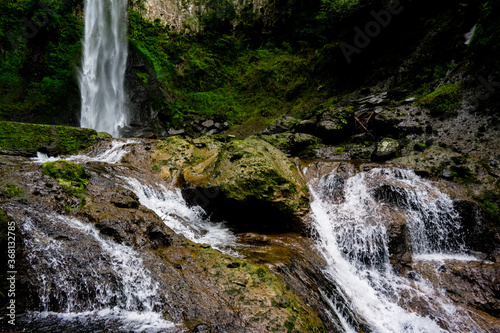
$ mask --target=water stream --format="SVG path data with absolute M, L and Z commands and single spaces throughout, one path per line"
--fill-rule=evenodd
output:
M 453 206 L 453 201 L 430 182 L 419 177 L 412 171 L 389 168 L 374 168 L 369 171 L 352 173 L 347 176 L 333 172 L 311 177 L 308 184 L 311 195 L 311 228 L 317 250 L 326 260 L 322 276 L 338 290 L 318 289 L 329 309 L 323 309 L 333 322 L 339 323 L 345 332 L 358 332 L 360 328 L 368 332 L 387 333 L 484 332 L 469 316 L 466 310 L 455 306 L 445 294 L 415 272 L 408 275 L 398 274 L 392 265 L 389 232 L 393 225 L 404 222 L 407 230 L 408 250 L 414 261 L 479 260 L 469 254 L 463 240 L 459 216 Z M 49 324 L 46 331 L 34 326 L 37 331 L 50 332 L 51 322 L 58 327 L 87 327 L 91 331 L 100 331 L 109 326 L 135 332 L 163 332 L 176 331 L 176 325 L 164 319 L 161 308 L 168 300 L 168 294 L 162 294 L 158 279 L 144 266 L 142 256 L 131 248 L 102 236 L 94 226 L 69 216 L 26 211 L 23 226 L 29 263 L 39 272 L 43 287 L 39 291 L 41 310 L 25 314 L 24 322 Z M 203 209 L 196 206 L 190 207 L 183 198 L 179 189 L 171 189 L 151 177 L 140 178 L 137 170 L 120 161 L 132 151 L 140 149 L 141 140 L 114 140 L 97 147 L 88 153 L 65 158 L 82 163 L 106 165 L 106 177 L 133 191 L 143 205 L 152 210 L 174 231 L 195 242 L 209 244 L 225 253 L 238 256 L 238 238 L 224 224 L 212 222 Z M 72 243 L 84 241 L 90 250 L 83 253 L 72 253 Z M 38 163 L 60 159 L 41 155 L 32 161 Z
M 127 0 L 85 0 L 85 32 L 83 44 L 83 58 L 80 78 L 81 100 L 82 104 L 81 115 L 81 127 L 91 128 L 101 132 L 106 132 L 115 137 L 120 137 L 120 132 L 128 123 L 128 115 L 126 105 L 126 95 L 124 89 L 124 80 L 128 54 L 127 43 Z
M 350 316 L 344 316 L 346 306 L 374 332 L 481 332 L 465 311 L 456 308 L 447 297 L 425 280 L 418 277 L 411 279 L 396 274 L 390 262 L 388 228 L 400 218 L 406 221 L 410 242 L 410 250 L 416 260 L 427 260 L 437 258 L 448 258 L 470 260 L 474 258 L 466 254 L 457 213 L 450 198 L 409 170 L 377 168 L 344 179 L 333 173 L 311 181 L 309 185 L 313 200 L 311 207 L 317 247 L 328 263 L 324 270 L 325 278 L 331 279 L 342 291 L 342 303 L 330 296 L 327 291 L 322 291 L 335 313 L 339 316 L 346 332 L 357 332 L 360 324 Z

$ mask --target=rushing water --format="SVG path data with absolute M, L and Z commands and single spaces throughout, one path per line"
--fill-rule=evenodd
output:
M 151 274 L 144 266 L 141 257 L 131 248 L 102 237 L 99 232 L 93 225 L 82 222 L 75 218 L 56 214 L 49 215 L 28 211 L 22 227 L 26 240 L 27 259 L 37 273 L 41 286 L 38 292 L 40 299 L 40 311 L 27 313 L 21 319 L 29 329 L 42 332 L 51 331 L 56 327 L 59 332 L 65 327 L 69 330 L 82 328 L 99 331 L 110 326 L 128 331 L 143 332 L 162 332 L 169 331 L 175 327 L 173 323 L 163 320 L 160 309 L 165 300 L 161 295 L 158 283 L 154 281 Z M 81 243 L 88 249 L 84 252 L 73 252 L 75 248 L 82 248 Z M 54 322 L 55 327 L 51 329 L 50 322 Z
M 237 253 L 233 250 L 236 246 L 236 237 L 232 232 L 221 223 L 214 223 L 207 218 L 204 210 L 198 206 L 189 207 L 183 197 L 179 189 L 173 190 L 168 190 L 162 185 L 153 186 L 142 183 L 136 179 L 130 178 L 125 178 L 130 189 L 134 191 L 143 205 L 153 210 L 165 223 L 168 226 L 177 233 L 181 234 L 192 241 L 199 243 L 206 243 L 219 250 L 228 254 L 237 255 Z
M 120 130 L 128 124 L 128 118 L 124 88 L 124 81 L 127 57 L 128 56 L 126 30 L 127 26 L 127 0 L 85 0 L 85 34 L 83 44 L 83 61 L 80 76 L 80 83 L 82 107 L 81 112 L 81 126 L 94 129 L 100 132 L 107 132 L 115 137 L 120 137 Z
M 320 295 L 331 308 L 323 310 L 333 322 L 339 323 L 345 332 L 357 332 L 361 329 L 376 333 L 395 333 L 482 332 L 465 310 L 454 306 L 445 294 L 416 273 L 409 277 L 397 274 L 391 264 L 390 231 L 391 225 L 403 222 L 407 227 L 408 247 L 414 262 L 454 260 L 478 260 L 466 252 L 459 217 L 449 197 L 411 171 L 392 168 L 376 168 L 369 171 L 342 175 L 335 172 L 310 178 L 312 232 L 318 249 L 327 263 L 323 270 L 324 279 L 336 287 L 335 291 L 318 286 Z M 110 327 L 119 331 L 134 332 L 163 332 L 178 331 L 178 326 L 164 319 L 161 309 L 168 300 L 168 294 L 163 294 L 157 278 L 145 266 L 139 253 L 100 234 L 94 226 L 69 216 L 26 211 L 23 226 L 28 260 L 40 276 L 41 288 L 38 292 L 41 306 L 37 311 L 24 314 L 21 319 L 27 328 L 42 332 L 67 331 L 84 328 L 89 332 L 105 331 Z M 108 143 L 104 142 L 86 154 L 71 156 L 66 159 L 89 164 L 102 163 L 106 165 L 105 177 L 135 192 L 142 204 L 155 212 L 174 231 L 195 242 L 206 243 L 228 254 L 238 255 L 237 237 L 222 223 L 213 223 L 202 208 L 188 206 L 179 189 L 169 189 L 154 177 L 140 178 L 139 171 L 122 163 L 122 159 L 139 144 L 141 140 L 114 140 Z M 72 251 L 76 242 L 86 244 L 89 250 L 82 253 Z M 57 160 L 40 154 L 34 163 Z
M 374 169 L 368 172 L 361 172 L 344 179 L 333 173 L 311 181 L 309 185 L 312 196 L 313 229 L 316 233 L 317 247 L 329 263 L 324 271 L 325 277 L 332 280 L 343 292 L 342 304 L 328 296 L 327 291 L 323 291 L 335 313 L 339 316 L 346 332 L 357 332 L 359 324 L 351 317 L 345 317 L 343 309 L 345 305 L 374 332 L 476 332 L 480 331 L 469 317 L 458 309 L 427 281 L 423 279 L 410 279 L 399 276 L 394 271 L 390 262 L 388 227 L 400 215 L 406 220 L 414 259 L 451 258 L 472 258 L 465 255 L 458 216 L 450 199 L 434 187 L 410 171 L 395 169 Z M 418 314 L 418 309 L 412 308 L 415 303 L 427 310 L 427 315 Z

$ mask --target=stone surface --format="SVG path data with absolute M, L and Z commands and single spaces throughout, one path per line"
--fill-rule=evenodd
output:
M 237 221 L 235 227 L 245 230 L 261 230 L 278 231 L 300 229 L 299 219 L 308 209 L 308 197 L 305 184 L 299 175 L 296 168 L 283 153 L 265 141 L 255 138 L 251 138 L 241 141 L 235 140 L 225 143 L 206 137 L 189 141 L 176 137 L 165 140 L 158 148 L 157 159 L 163 159 L 161 170 L 162 175 L 173 180 L 179 180 L 184 183 L 184 194 L 191 202 L 204 205 L 204 208 L 218 218 L 229 221 Z
M 399 143 L 396 139 L 386 138 L 380 141 L 377 145 L 371 157 L 372 160 L 377 161 L 383 161 L 391 159 L 400 156 L 401 152 Z

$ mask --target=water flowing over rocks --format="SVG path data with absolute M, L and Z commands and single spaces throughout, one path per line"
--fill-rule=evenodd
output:
M 284 282 L 267 268 L 222 253 L 206 244 L 197 244 L 174 232 L 166 224 L 195 223 L 196 216 L 179 195 L 157 184 L 163 181 L 152 169 L 151 142 L 120 144 L 104 141 L 83 155 L 70 157 L 82 165 L 90 175 L 83 197 L 76 198 L 57 181 L 43 173 L 40 163 L 49 159 L 43 156 L 35 160 L 6 157 L 0 168 L 1 189 L 5 180 L 22 191 L 16 196 L 12 197 L 3 192 L 0 198 L 0 211 L 17 224 L 18 272 L 18 326 L 33 331 L 47 332 L 123 330 L 155 332 L 174 332 L 205 329 L 239 332 L 256 332 L 287 327 L 302 327 L 308 331 L 323 331 L 323 325 L 315 309 L 307 306 Z M 168 216 L 160 216 L 141 204 L 151 192 L 135 192 L 133 179 L 140 178 L 160 197 L 178 210 L 168 210 Z M 119 147 L 126 152 L 113 160 L 108 157 Z

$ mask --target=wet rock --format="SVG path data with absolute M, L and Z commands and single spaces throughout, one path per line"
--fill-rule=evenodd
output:
M 151 242 L 151 243 L 155 245 L 155 247 L 167 247 L 172 245 L 173 241 L 172 237 L 163 230 L 154 225 L 153 225 L 148 228 L 147 236 Z
M 388 228 L 389 243 L 388 244 L 391 264 L 397 273 L 402 274 L 407 270 L 411 268 L 412 259 L 411 244 L 409 233 L 404 214 L 393 211 L 391 215 L 393 218 Z
M 401 152 L 399 143 L 396 139 L 385 138 L 377 144 L 376 148 L 372 154 L 371 159 L 375 161 L 383 161 L 391 159 L 400 156 Z
M 122 208 L 127 208 L 134 209 L 138 208 L 140 204 L 137 195 L 134 193 L 130 191 L 126 190 L 123 190 L 116 194 L 118 195 L 112 199 L 111 198 L 111 203 L 117 207 Z
M 344 190 L 345 180 L 340 176 L 336 174 L 327 174 L 320 179 L 320 185 L 323 191 L 323 195 L 329 198 L 331 202 L 339 203 L 344 201 Z
M 211 327 L 209 325 L 205 324 L 198 324 L 192 331 L 192 333 L 211 333 L 212 331 Z

